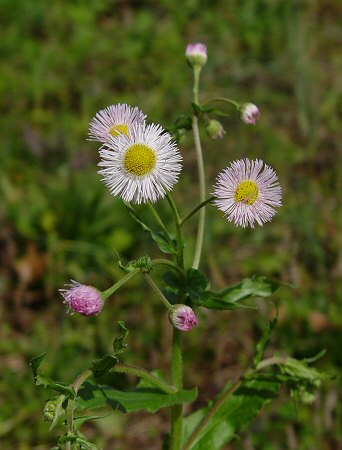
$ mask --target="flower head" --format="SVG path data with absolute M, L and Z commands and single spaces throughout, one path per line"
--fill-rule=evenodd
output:
M 60 292 L 64 298 L 64 302 L 67 306 L 69 310 L 73 310 L 78 313 L 85 316 L 94 316 L 98 315 L 101 311 L 103 307 L 104 302 L 100 292 L 95 288 L 91 286 L 81 284 L 77 282 L 72 280 L 72 283 L 70 284 L 68 289 L 59 289 Z
M 172 308 L 169 313 L 169 319 L 172 325 L 176 328 L 180 330 L 185 332 L 189 331 L 193 328 L 199 324 L 198 320 L 193 310 L 189 306 L 182 304 L 177 304 L 172 306 Z
M 213 120 L 210 120 L 206 128 L 206 131 L 209 136 L 214 140 L 222 138 L 225 134 L 226 133 L 221 123 L 217 120 L 211 119 Z
M 258 120 L 259 120 L 260 116 L 260 111 L 258 107 L 255 104 L 251 103 L 246 103 L 242 105 L 240 109 L 241 113 L 241 120 L 245 123 L 249 125 L 255 125 Z
M 278 177 L 273 169 L 261 160 L 250 161 L 247 157 L 243 160 L 237 160 L 219 174 L 214 192 L 216 198 L 213 203 L 224 212 L 228 220 L 240 226 L 244 227 L 249 226 L 254 228 L 254 221 L 262 226 L 264 222 L 270 221 L 276 213 L 275 207 L 281 206 L 281 187 L 278 182 Z
M 171 141 L 171 135 L 165 132 L 160 125 L 151 124 L 147 126 L 137 125 L 130 130 L 128 136 L 122 134 L 116 138 L 111 138 L 100 150 L 100 155 L 102 159 L 98 165 L 103 168 L 99 172 L 103 177 L 104 181 L 114 196 L 119 195 L 127 202 L 144 203 L 148 201 L 155 202 L 166 195 L 166 191 L 171 190 L 174 184 L 178 181 L 178 177 L 181 170 L 181 164 L 182 158 L 175 143 Z
M 123 133 L 127 135 L 134 125 L 141 124 L 145 124 L 146 115 L 136 107 L 131 107 L 126 104 L 116 104 L 99 111 L 91 121 L 90 125 L 89 134 L 90 141 L 91 140 L 99 141 L 103 143 L 107 142 L 110 136 L 115 137 Z
M 187 59 L 192 66 L 196 66 L 196 65 L 201 67 L 205 65 L 207 61 L 207 46 L 201 43 L 196 43 L 194 44 L 189 44 L 187 45 L 185 55 Z

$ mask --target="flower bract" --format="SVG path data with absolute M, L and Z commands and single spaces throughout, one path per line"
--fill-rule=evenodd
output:
M 98 315 L 101 311 L 103 307 L 104 302 L 100 292 L 95 288 L 91 286 L 81 284 L 77 282 L 72 280 L 72 282 L 67 289 L 59 289 L 60 292 L 64 298 L 64 302 L 67 306 L 69 310 L 72 310 L 82 315 L 87 316 L 94 316 Z
M 108 142 L 101 147 L 100 152 L 101 161 L 98 165 L 102 168 L 99 172 L 110 191 L 115 196 L 121 196 L 124 201 L 138 203 L 155 202 L 166 195 L 167 191 L 171 190 L 177 181 L 182 167 L 181 164 L 182 158 L 177 146 L 171 139 L 171 135 L 165 132 L 160 125 L 151 124 L 147 126 L 139 125 L 130 130 L 128 135 L 122 134 L 116 138 L 111 137 Z
M 261 227 L 266 222 L 271 220 L 276 212 L 275 207 L 281 206 L 282 191 L 278 181 L 278 177 L 274 170 L 261 160 L 252 161 L 246 158 L 232 162 L 230 166 L 223 170 L 219 175 L 213 193 L 216 198 L 213 202 L 220 210 L 224 212 L 228 220 L 239 226 L 245 227 L 249 226 L 253 228 L 256 221 Z
M 132 107 L 126 104 L 116 104 L 99 111 L 91 121 L 89 131 L 89 139 L 104 143 L 108 141 L 109 137 L 116 137 L 123 133 L 127 135 L 134 125 L 145 124 L 146 115 L 136 107 Z

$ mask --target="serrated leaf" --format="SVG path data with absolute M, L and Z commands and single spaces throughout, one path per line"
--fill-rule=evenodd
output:
M 119 354 L 123 352 L 127 347 L 128 344 L 125 343 L 125 339 L 126 340 L 129 333 L 129 331 L 127 327 L 126 326 L 124 321 L 118 321 L 118 323 L 123 333 L 122 336 L 117 336 L 114 340 L 113 345 L 113 349 L 115 354 Z
M 107 386 L 99 386 L 89 382 L 85 383 L 83 387 L 79 390 L 76 405 L 77 409 L 82 410 L 96 408 L 105 406 L 109 406 L 114 409 L 124 412 L 132 412 L 141 410 L 145 410 L 151 413 L 156 413 L 159 409 L 182 403 L 195 401 L 197 394 L 197 389 L 187 390 L 182 390 L 173 394 L 168 394 L 156 388 L 145 380 L 144 383 L 140 383 L 134 390 L 125 392 L 117 390 Z
M 91 365 L 91 369 L 93 373 L 95 378 L 99 378 L 104 376 L 117 364 L 119 360 L 116 356 L 109 355 L 105 355 L 105 356 L 99 359 L 93 361 Z
M 256 276 L 251 278 L 246 278 L 240 282 L 219 292 L 215 292 L 210 290 L 205 290 L 201 298 L 195 299 L 193 300 L 195 304 L 210 309 L 235 309 L 245 307 L 250 307 L 240 303 L 242 301 L 252 297 L 261 297 L 265 298 L 273 294 L 279 287 L 284 285 L 289 286 L 281 282 L 269 279 L 264 276 Z
M 52 389 L 65 395 L 69 398 L 73 399 L 76 395 L 74 390 L 71 386 L 66 384 L 66 383 L 55 381 L 50 378 L 39 371 L 39 369 L 45 357 L 45 353 L 41 353 L 43 354 L 38 355 L 30 360 L 30 364 L 32 368 L 34 378 L 36 386 L 42 385 L 46 388 Z
M 229 442 L 253 420 L 258 415 L 261 408 L 272 399 L 277 396 L 281 382 L 275 381 L 245 380 L 235 392 L 224 401 L 221 394 L 217 400 L 221 399 L 222 403 L 217 407 L 216 401 L 211 407 L 202 408 L 186 418 L 184 422 L 183 444 L 183 448 L 193 429 L 198 426 L 207 414 L 213 411 L 213 415 L 209 419 L 192 444 L 186 449 L 197 450 L 219 450 L 228 442 Z
M 257 352 L 253 361 L 254 367 L 257 368 L 263 357 L 264 351 L 266 346 L 273 331 L 277 324 L 277 318 L 271 320 L 268 325 L 265 329 L 263 335 L 261 339 L 258 343 L 256 347 Z

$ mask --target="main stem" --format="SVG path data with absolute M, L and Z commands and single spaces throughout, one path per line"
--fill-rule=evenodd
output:
M 199 183 L 200 203 L 204 202 L 206 199 L 205 176 L 203 158 L 199 132 L 198 121 L 197 113 L 195 111 L 192 124 L 194 139 L 196 154 L 198 169 Z M 199 212 L 199 219 L 195 252 L 192 267 L 198 269 L 200 262 L 201 255 L 202 251 L 204 234 L 205 222 L 205 208 L 203 207 Z M 195 66 L 194 69 L 193 100 L 194 104 L 199 104 L 199 78 L 201 67 Z
M 86 369 L 84 372 L 82 372 L 72 385 L 72 387 L 74 390 L 76 395 L 75 396 L 72 400 L 70 398 L 68 401 L 67 409 L 66 413 L 67 419 L 67 431 L 72 435 L 74 431 L 74 414 L 75 402 L 77 395 L 78 391 L 83 383 L 88 378 L 92 375 L 92 371 L 90 369 Z M 66 446 L 66 450 L 71 450 L 71 443 L 67 441 Z
M 179 391 L 182 387 L 182 347 L 181 349 L 182 332 L 174 327 L 173 330 L 172 353 L 172 383 Z M 183 421 L 183 408 L 182 404 L 178 404 L 171 407 L 171 443 L 170 450 L 180 450 L 181 448 L 182 431 Z

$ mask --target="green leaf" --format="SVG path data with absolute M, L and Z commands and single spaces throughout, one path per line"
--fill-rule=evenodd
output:
M 253 361 L 254 367 L 257 368 L 261 360 L 262 360 L 265 348 L 272 333 L 277 324 L 277 318 L 276 318 L 269 322 L 269 323 L 265 330 L 261 339 L 258 343 L 256 347 L 257 351 L 255 357 Z
M 109 355 L 105 355 L 105 356 L 99 359 L 93 361 L 91 365 L 91 369 L 93 373 L 95 378 L 99 378 L 105 376 L 119 361 L 117 357 Z
M 283 283 L 269 279 L 264 276 L 256 276 L 251 278 L 247 278 L 236 284 L 228 288 L 218 292 L 207 290 L 205 290 L 201 298 L 193 299 L 194 303 L 197 305 L 205 307 L 209 309 L 235 309 L 249 306 L 239 303 L 243 300 L 253 297 L 261 297 L 265 298 L 273 294 L 282 285 L 290 286 Z
M 175 240 L 172 239 L 171 236 L 165 234 L 164 231 L 155 232 L 147 225 L 136 211 L 131 205 L 127 204 L 126 205 L 129 210 L 131 215 L 136 222 L 139 223 L 144 231 L 149 233 L 158 246 L 161 251 L 167 254 L 177 254 L 177 246 Z
M 150 383 L 145 381 L 139 383 L 135 389 L 126 392 L 114 389 L 107 386 L 99 386 L 89 382 L 85 383 L 83 387 L 79 390 L 76 405 L 77 409 L 82 410 L 107 406 L 123 412 L 132 412 L 141 410 L 145 410 L 153 414 L 160 409 L 177 404 L 194 401 L 197 396 L 197 389 L 179 391 L 173 394 L 168 394 L 156 388 Z
M 35 381 L 36 386 L 42 385 L 46 388 L 52 389 L 65 395 L 69 398 L 73 399 L 76 395 L 74 390 L 71 386 L 66 384 L 62 382 L 58 382 L 53 380 L 39 371 L 39 369 L 45 357 L 45 353 L 41 353 L 43 354 L 38 355 L 30 360 L 30 365 L 31 365 Z
M 167 286 L 163 288 L 163 292 L 167 299 L 173 304 L 177 303 L 180 296 L 182 297 L 186 292 L 186 283 L 184 278 L 179 273 L 175 273 L 170 271 L 166 271 L 162 276 L 163 279 L 167 285 Z
M 225 443 L 229 442 L 257 416 L 263 406 L 277 396 L 281 382 L 276 380 L 245 380 L 233 394 L 224 399 L 224 392 L 216 400 L 213 404 L 205 408 L 199 410 L 185 419 L 184 423 L 183 442 L 184 446 L 192 431 L 200 424 L 204 417 L 212 411 L 212 414 L 205 425 L 201 430 L 193 443 L 189 448 L 192 450 L 218 450 L 222 448 Z M 227 386 L 225 393 L 229 387 Z
M 89 421 L 94 420 L 105 418 L 109 416 L 111 414 L 108 414 L 104 415 L 100 415 L 102 416 L 97 415 L 93 415 L 77 417 L 74 418 L 74 423 L 73 421 L 75 431 L 79 430 L 80 427 L 85 423 Z
M 198 270 L 191 268 L 187 271 L 186 282 L 186 286 L 187 292 L 191 300 L 195 301 L 201 298 L 204 294 L 205 289 L 209 286 L 209 282 L 205 275 Z
M 118 321 L 118 323 L 123 333 L 122 336 L 117 336 L 114 340 L 113 344 L 113 348 L 115 355 L 122 353 L 126 349 L 128 344 L 124 342 L 126 340 L 129 333 L 129 331 L 127 327 L 126 326 L 124 321 Z
M 285 359 L 284 363 L 279 364 L 282 373 L 289 377 L 287 380 L 291 390 L 291 395 L 304 403 L 312 403 L 316 397 L 316 391 L 320 386 L 322 381 L 329 379 L 331 375 L 319 371 L 315 368 L 308 365 L 308 361 L 315 361 L 317 358 L 322 356 L 322 351 L 320 354 L 313 358 L 300 360 L 289 357 Z

